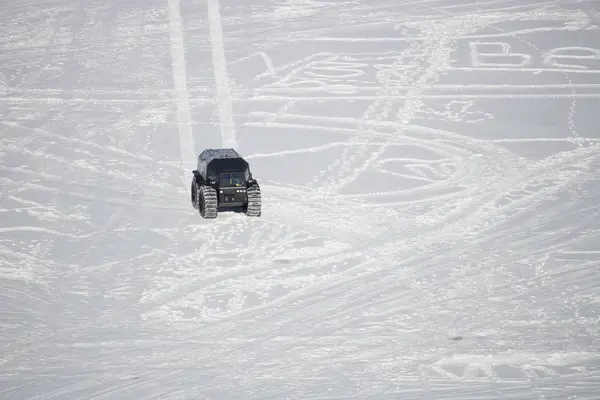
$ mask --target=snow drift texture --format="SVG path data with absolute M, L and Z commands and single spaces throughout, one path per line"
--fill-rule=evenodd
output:
M 156 0 L 75 2 L 50 0 L 31 2 L 9 1 L 0 6 L 0 356 L 0 397 L 6 399 L 345 399 L 596 399 L 600 389 L 600 291 L 598 208 L 599 201 L 600 19 L 596 1 L 328 1 Z M 261 218 L 224 213 L 215 220 L 203 220 L 191 206 L 189 188 L 196 157 L 206 147 L 234 147 L 248 160 L 264 194 Z

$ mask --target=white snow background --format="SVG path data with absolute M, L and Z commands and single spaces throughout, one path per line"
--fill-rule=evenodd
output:
M 485 1 L 439 0 L 220 0 L 6 0 L 0 6 L 0 399 L 111 399 L 355 399 L 456 400 L 517 399 L 596 400 L 600 398 L 600 223 L 600 8 L 597 1 L 489 0 Z M 264 192 L 262 218 L 222 212 L 216 220 L 203 220 L 190 203 L 190 185 L 196 157 L 205 147 L 234 147 L 247 159 Z

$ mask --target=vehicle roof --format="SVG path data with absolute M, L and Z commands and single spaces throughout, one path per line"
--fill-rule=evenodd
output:
M 216 149 L 206 149 L 199 154 L 199 159 L 205 162 L 208 162 L 214 159 L 225 159 L 242 158 L 240 154 L 236 150 L 232 148 L 220 148 Z

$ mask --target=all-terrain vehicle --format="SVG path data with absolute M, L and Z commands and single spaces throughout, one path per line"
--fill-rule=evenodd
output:
M 248 164 L 236 150 L 226 148 L 224 149 L 206 149 L 199 154 L 197 162 L 197 169 L 193 171 L 193 178 L 191 186 L 191 201 L 194 208 L 198 210 L 201 216 L 207 219 L 216 218 L 219 211 L 233 211 L 240 210 L 250 217 L 259 217 L 261 213 L 261 192 L 258 182 L 253 177 Z

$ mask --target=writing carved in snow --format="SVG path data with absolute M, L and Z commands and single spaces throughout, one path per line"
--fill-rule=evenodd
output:
M 534 62 L 534 55 L 518 51 L 513 51 L 510 44 L 505 42 L 469 42 L 472 66 L 477 67 L 516 68 L 526 68 L 531 67 Z M 600 71 L 600 49 L 585 47 L 578 47 L 571 46 L 567 47 L 560 47 L 551 49 L 540 54 L 540 62 L 544 64 L 544 68 L 577 70 Z

